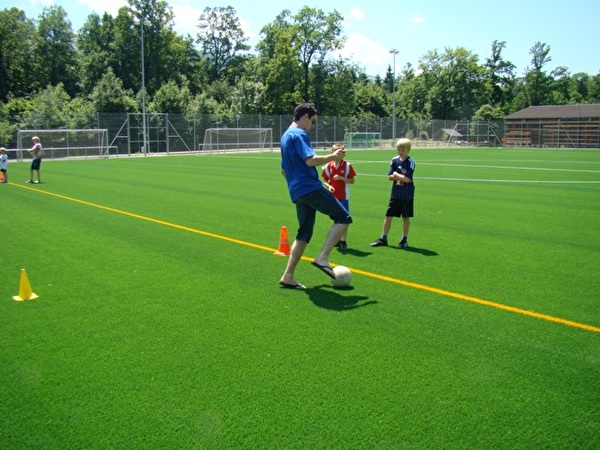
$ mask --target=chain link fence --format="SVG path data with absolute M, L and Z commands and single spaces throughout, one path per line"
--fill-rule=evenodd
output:
M 206 129 L 213 128 L 241 129 L 246 128 L 272 128 L 276 150 L 278 146 L 279 138 L 291 123 L 291 117 L 280 115 L 242 115 L 230 118 L 219 116 L 207 115 L 191 118 L 181 114 L 147 114 L 145 131 L 146 135 L 146 146 L 144 150 L 144 125 L 141 114 L 98 114 L 96 127 L 109 129 L 110 156 L 164 153 L 204 153 L 203 145 Z M 397 136 L 392 136 L 393 122 L 392 118 L 355 118 L 328 116 L 318 116 L 315 126 L 309 134 L 315 149 L 329 149 L 334 142 L 344 142 L 347 133 L 377 133 L 382 137 L 376 148 L 392 148 L 396 137 L 407 137 L 414 141 L 415 146 L 501 146 L 501 139 L 504 133 L 504 122 L 464 122 L 444 120 L 432 120 L 396 119 Z M 241 144 L 240 151 L 248 150 L 247 146 Z
M 309 134 L 313 147 L 318 150 L 328 150 L 334 142 L 344 142 L 348 133 L 365 133 L 376 134 L 381 137 L 369 148 L 393 148 L 396 138 L 405 137 L 412 139 L 414 147 L 523 147 L 582 148 L 600 148 L 600 120 L 569 121 L 554 120 L 546 121 L 472 121 L 396 119 L 395 125 L 392 118 L 319 116 L 315 126 Z M 228 117 L 213 115 L 203 115 L 192 117 L 183 114 L 123 113 L 98 113 L 91 128 L 108 129 L 108 150 L 100 155 L 87 155 L 83 157 L 113 157 L 161 154 L 191 154 L 214 153 L 202 147 L 206 130 L 212 128 L 240 129 L 249 128 L 272 128 L 273 147 L 260 149 L 251 142 L 241 142 L 238 148 L 227 151 L 278 151 L 279 138 L 291 123 L 291 116 L 277 115 L 243 115 Z M 51 159 L 56 155 L 71 155 L 70 151 L 52 152 Z M 16 149 L 13 157 L 22 154 L 24 149 Z M 392 135 L 395 128 L 397 136 Z

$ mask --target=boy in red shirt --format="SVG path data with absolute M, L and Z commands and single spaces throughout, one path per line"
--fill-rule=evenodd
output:
M 333 161 L 330 162 L 324 167 L 321 175 L 327 188 L 349 213 L 349 184 L 354 184 L 356 173 L 350 163 L 343 159 L 339 162 Z M 347 250 L 347 230 L 341 237 L 340 240 L 336 245 L 341 252 Z M 334 152 L 341 148 L 344 149 L 343 143 L 335 143 L 330 151 Z

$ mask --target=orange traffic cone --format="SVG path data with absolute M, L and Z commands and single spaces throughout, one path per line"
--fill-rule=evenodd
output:
M 26 273 L 25 269 L 22 269 L 20 278 L 19 295 L 17 296 L 13 296 L 13 300 L 18 301 L 31 300 L 36 299 L 39 297 L 37 294 L 33 293 Z
M 274 254 L 278 255 L 285 256 L 290 254 L 290 247 L 288 239 L 287 228 L 286 226 L 282 226 L 281 228 L 279 245 L 278 250 Z

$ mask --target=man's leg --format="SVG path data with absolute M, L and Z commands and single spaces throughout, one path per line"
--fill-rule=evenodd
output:
M 280 282 L 283 282 L 287 284 L 294 285 L 299 284 L 295 279 L 295 270 L 307 246 L 307 242 L 303 241 L 295 240 L 292 245 L 290 253 L 286 267 L 284 272 L 281 278 L 280 277 Z
M 337 243 L 347 230 L 349 225 L 345 224 L 334 223 L 329 230 L 324 244 L 319 254 L 315 259 L 314 262 L 322 266 L 330 264 L 328 259 L 331 252 Z

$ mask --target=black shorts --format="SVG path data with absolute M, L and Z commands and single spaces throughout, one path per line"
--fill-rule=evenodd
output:
M 33 159 L 31 165 L 31 170 L 39 170 L 41 165 L 41 159 Z
M 414 199 L 404 200 L 395 199 L 391 198 L 389 202 L 387 211 L 385 216 L 394 217 L 414 217 Z

